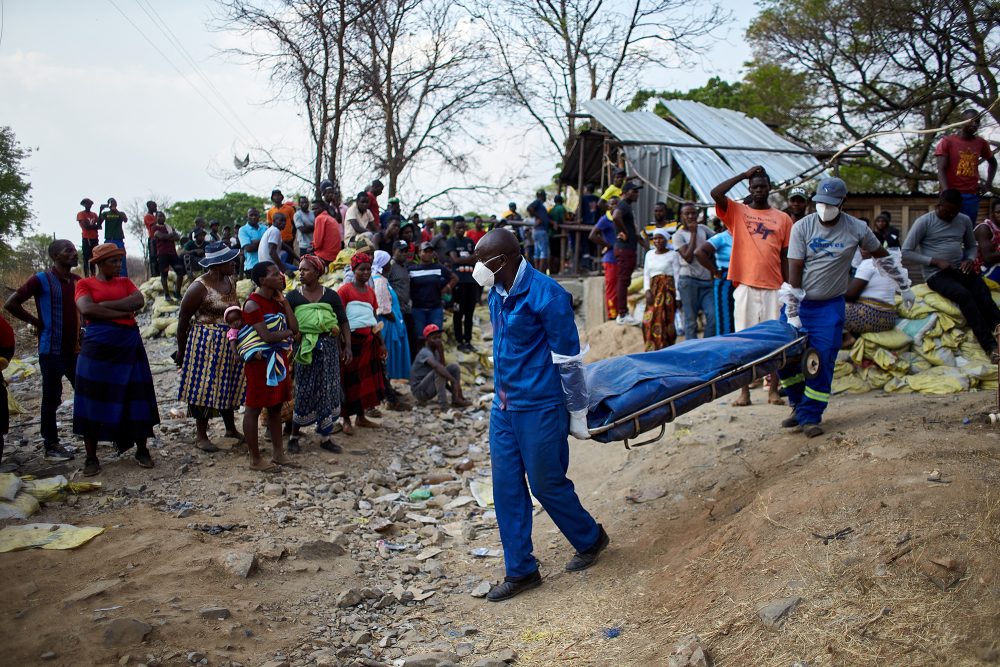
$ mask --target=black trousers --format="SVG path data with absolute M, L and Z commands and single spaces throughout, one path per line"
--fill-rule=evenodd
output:
M 982 278 L 975 274 L 969 274 L 953 269 L 949 269 L 937 273 L 927 280 L 928 286 L 939 294 L 955 302 L 958 306 L 984 351 L 989 353 L 998 347 L 993 331 L 1000 323 L 1000 311 L 992 299 L 990 292 Z
M 60 443 L 56 420 L 56 412 L 62 401 L 62 380 L 65 376 L 75 388 L 75 374 L 77 362 L 77 353 L 63 353 L 61 354 L 39 354 L 39 364 L 42 377 L 42 393 L 40 423 L 40 433 L 46 446 Z
M 419 350 L 420 339 L 416 331 L 415 324 L 412 314 L 408 312 L 403 312 L 403 318 L 406 329 L 411 359 L 411 365 L 415 359 L 416 355 Z
M 476 283 L 458 283 L 453 290 L 453 300 L 457 308 L 453 316 L 453 320 L 455 336 L 459 344 L 471 344 L 474 311 L 477 303 L 478 291 Z

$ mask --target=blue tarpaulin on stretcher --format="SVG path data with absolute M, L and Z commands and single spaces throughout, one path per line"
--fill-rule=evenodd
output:
M 637 417 L 638 430 L 634 419 L 619 425 L 603 433 L 593 435 L 593 439 L 603 442 L 617 441 L 636 436 L 731 391 L 751 383 L 755 377 L 761 377 L 781 367 L 781 357 L 757 364 L 753 363 L 796 341 L 801 335 L 794 327 L 776 320 L 766 322 L 733 334 L 687 341 L 658 351 L 615 357 L 588 364 L 585 369 L 589 394 L 588 428 L 593 431 L 685 391 L 749 364 L 755 365 L 712 386 L 707 386 Z M 786 358 L 799 357 L 807 345 L 804 340 L 788 348 Z

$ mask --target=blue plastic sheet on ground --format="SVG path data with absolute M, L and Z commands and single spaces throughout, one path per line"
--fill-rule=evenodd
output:
M 635 412 L 764 357 L 795 341 L 800 335 L 792 326 L 778 321 L 769 321 L 734 334 L 687 341 L 658 351 L 609 358 L 587 365 L 586 372 L 589 395 L 588 427 L 592 430 L 610 424 Z M 717 384 L 714 397 L 711 387 L 706 387 L 673 402 L 673 412 L 669 403 L 639 417 L 638 434 L 632 420 L 592 438 L 601 442 L 612 442 L 634 437 L 751 382 L 752 370 L 747 370 Z M 756 377 L 762 377 L 780 367 L 780 358 L 756 366 Z M 805 342 L 800 342 L 788 349 L 787 358 L 797 358 L 805 348 Z

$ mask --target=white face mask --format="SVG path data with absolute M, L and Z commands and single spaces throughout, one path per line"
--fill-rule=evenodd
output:
M 483 262 L 477 261 L 472 272 L 472 277 L 479 285 L 486 289 L 493 288 L 495 281 L 495 271 L 491 271 Z M 497 256 L 487 261 L 492 261 L 502 256 Z M 497 269 L 498 272 L 502 266 Z
M 830 222 L 837 218 L 840 213 L 840 207 L 823 203 L 816 203 L 816 211 L 823 222 Z

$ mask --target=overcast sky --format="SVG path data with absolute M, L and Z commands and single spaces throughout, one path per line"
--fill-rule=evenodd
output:
M 84 195 L 99 203 L 112 195 L 122 204 L 155 195 L 177 200 L 218 197 L 228 189 L 259 193 L 265 198 L 279 178 L 257 173 L 231 185 L 217 175 L 232 164 L 232 157 L 258 141 L 269 145 L 306 146 L 304 124 L 292 103 L 266 104 L 271 95 L 266 74 L 218 55 L 218 50 L 233 43 L 235 35 L 210 31 L 211 2 L 186 0 L 163 1 L 147 0 L 3 0 L 3 22 L 0 37 L 0 90 L 4 90 L 1 123 L 12 127 L 19 141 L 35 151 L 25 165 L 31 182 L 36 231 L 76 240 L 80 234 L 74 218 Z M 756 11 L 750 3 L 722 0 L 736 18 L 703 64 L 689 71 L 651 72 L 643 87 L 661 89 L 685 89 L 701 85 L 714 74 L 735 81 L 750 53 L 741 35 Z M 500 119 L 490 132 L 503 139 L 484 157 L 493 172 L 499 175 L 525 161 L 527 148 L 544 142 L 513 128 L 523 126 L 524 119 L 514 119 L 508 129 Z M 540 161 L 524 189 L 547 181 L 559 156 Z M 528 193 L 510 193 L 491 201 L 470 202 L 476 209 L 502 211 L 509 199 L 525 200 Z M 198 66 L 198 74 L 171 40 L 171 33 Z M 429 174 L 421 184 L 429 191 L 438 185 Z M 355 191 L 364 183 L 344 184 L 345 193 Z

